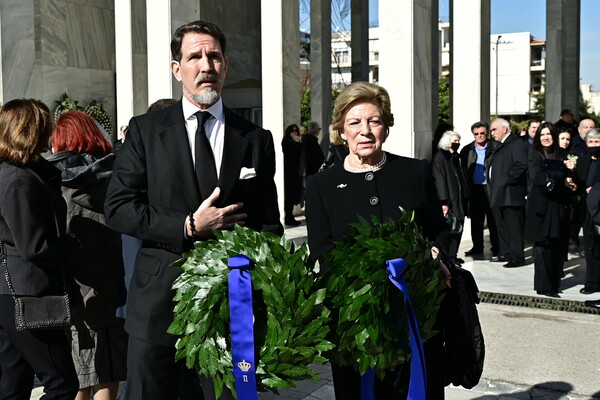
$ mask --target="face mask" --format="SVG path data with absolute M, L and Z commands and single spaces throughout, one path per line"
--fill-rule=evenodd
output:
M 597 158 L 600 157 L 600 147 L 589 147 L 588 150 L 589 152 L 592 156 Z
M 457 151 L 460 146 L 460 143 L 451 143 L 451 149 L 455 151 Z

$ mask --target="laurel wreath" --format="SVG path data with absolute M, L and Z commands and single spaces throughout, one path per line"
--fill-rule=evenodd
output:
M 258 233 L 250 229 L 237 226 L 233 231 L 215 231 L 215 239 L 196 243 L 194 248 L 173 265 L 182 269 L 182 273 L 173 284 L 175 291 L 175 318 L 168 331 L 178 336 L 176 359 L 186 359 L 187 366 L 213 379 L 216 397 L 220 396 L 225 386 L 235 393 L 232 365 L 228 296 L 227 292 L 228 258 L 242 253 L 252 260 L 253 268 L 251 272 L 253 285 L 255 345 L 257 366 L 256 373 L 258 390 L 275 392 L 279 389 L 295 386 L 296 381 L 307 379 L 319 380 L 318 375 L 308 366 L 313 363 L 327 362 L 321 354 L 333 348 L 333 344 L 326 339 L 329 329 L 330 311 L 323 305 L 327 290 L 316 286 L 316 274 L 308 268 L 308 251 L 305 244 L 296 248 L 291 241 L 269 233 Z
M 434 326 L 444 293 L 443 282 L 438 261 L 431 258 L 432 243 L 425 238 L 414 221 L 414 212 L 405 212 L 400 219 L 383 222 L 374 217 L 370 222 L 361 217 L 354 227 L 354 233 L 343 238 L 326 257 L 331 268 L 324 277 L 328 293 L 332 296 L 327 304 L 337 319 L 333 324 L 330 340 L 337 346 L 328 356 L 337 364 L 352 366 L 362 375 L 372 367 L 380 378 L 384 377 L 385 371 L 407 361 L 410 354 L 408 326 L 402 293 L 389 281 L 384 261 L 402 257 L 410 264 L 405 275 L 411 299 L 419 325 L 421 336 L 424 342 L 436 334 Z

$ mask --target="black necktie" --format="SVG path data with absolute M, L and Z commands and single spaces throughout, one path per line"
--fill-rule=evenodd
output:
M 202 199 L 206 199 L 213 191 L 217 185 L 217 175 L 213 152 L 206 134 L 204 124 L 212 115 L 208 112 L 197 111 L 195 114 L 197 118 L 198 122 L 195 138 L 195 171 L 199 186 Z

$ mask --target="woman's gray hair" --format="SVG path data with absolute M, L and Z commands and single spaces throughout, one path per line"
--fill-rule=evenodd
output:
M 591 129 L 586 135 L 585 139 L 586 143 L 588 139 L 595 138 L 600 138 L 600 132 L 598 129 L 594 128 L 595 129 Z
M 461 137 L 462 136 L 458 133 L 454 131 L 447 131 L 445 132 L 444 132 L 437 145 L 438 148 L 444 150 L 449 150 L 451 146 L 451 140 L 453 136 L 457 136 L 460 141 Z

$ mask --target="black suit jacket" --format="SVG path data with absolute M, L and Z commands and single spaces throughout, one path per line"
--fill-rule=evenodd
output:
M 196 210 L 207 195 L 202 196 L 197 183 L 180 101 L 173 106 L 131 119 L 127 138 L 118 154 L 106 199 L 105 210 L 110 227 L 120 232 L 143 239 L 142 247 L 137 257 L 128 300 L 126 328 L 130 334 L 150 343 L 167 346 L 174 346 L 176 337 L 166 333 L 173 317 L 173 292 L 170 287 L 181 270 L 170 265 L 194 244 L 184 236 L 184 222 L 187 215 Z M 276 188 L 273 178 L 275 170 L 275 158 L 272 134 L 224 108 L 225 120 L 225 131 L 223 155 L 218 185 L 222 191 L 216 205 L 221 207 L 238 202 L 244 202 L 243 212 L 247 213 L 246 226 L 259 231 L 268 231 L 281 234 L 283 230 L 279 217 Z M 242 167 L 255 168 L 256 176 L 249 179 L 239 179 Z
M 498 143 L 493 153 L 488 171 L 488 188 L 490 195 L 490 207 L 496 207 L 513 206 L 520 207 L 524 207 L 527 193 L 527 168 L 528 158 L 526 146 L 522 141 L 510 133 L 503 143 Z

